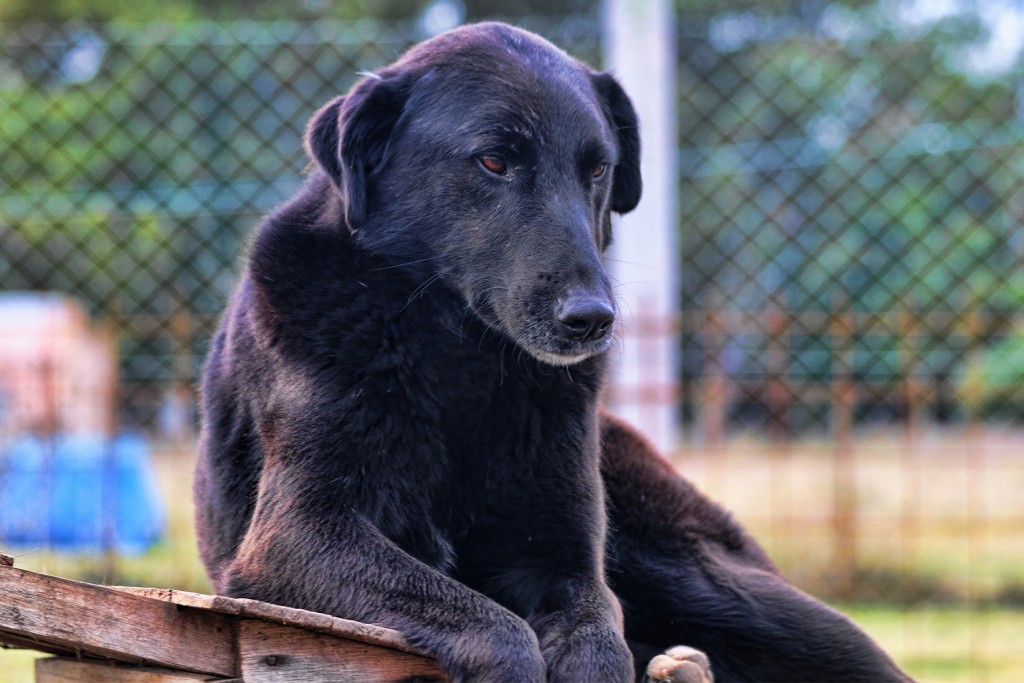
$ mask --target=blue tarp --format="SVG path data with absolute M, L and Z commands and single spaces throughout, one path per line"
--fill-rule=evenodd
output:
M 165 526 L 165 517 L 146 441 L 138 435 L 124 434 L 112 439 L 97 436 L 61 435 L 45 438 L 30 436 L 20 438 L 0 454 L 0 541 L 6 545 L 44 547 L 60 550 L 87 551 L 113 550 L 125 554 L 139 553 L 160 539 Z

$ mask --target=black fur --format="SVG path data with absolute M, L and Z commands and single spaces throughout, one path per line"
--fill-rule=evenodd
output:
M 636 676 L 624 638 L 620 602 L 606 584 L 606 572 L 625 608 L 625 636 L 643 657 L 681 641 L 706 649 L 720 680 L 903 680 L 895 666 L 847 620 L 783 583 L 754 542 L 668 468 L 628 429 L 598 411 L 615 306 L 599 256 L 610 237 L 609 212 L 632 210 L 641 196 L 636 115 L 621 88 L 535 36 L 498 23 L 459 29 L 426 42 L 319 111 L 310 123 L 306 147 L 318 166 L 299 195 L 264 221 L 209 355 L 203 383 L 203 430 L 195 493 L 201 554 L 218 591 L 388 625 L 434 654 L 455 681 L 619 681 Z
M 719 506 L 707 499 L 652 450 L 649 444 L 626 425 L 606 414 L 601 414 L 602 472 L 607 494 L 611 532 L 608 541 L 607 571 L 610 584 L 621 602 L 625 615 L 626 635 L 639 664 L 679 642 L 702 650 L 709 655 L 716 681 L 794 682 L 911 681 L 851 620 L 786 583 L 760 546 Z

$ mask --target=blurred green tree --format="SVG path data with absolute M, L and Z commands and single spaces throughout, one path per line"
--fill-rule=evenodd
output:
M 965 349 L 997 342 L 1009 332 L 1007 312 L 1024 308 L 1024 246 L 1018 236 L 1021 210 L 1013 185 L 1024 169 L 1019 79 L 985 71 L 969 57 L 988 37 L 978 12 L 962 11 L 931 22 L 914 23 L 898 14 L 895 4 L 802 3 L 800 11 L 772 16 L 748 3 L 747 9 L 705 17 L 704 23 L 682 24 L 680 110 L 684 185 L 681 194 L 684 307 L 699 309 L 724 296 L 728 307 L 751 311 L 771 309 L 827 312 L 844 300 L 863 315 L 895 320 L 902 312 L 917 320 L 912 329 L 860 336 L 855 342 L 854 376 L 890 382 L 909 373 L 921 382 L 940 382 L 962 375 Z M 827 333 L 792 330 L 789 372 L 793 377 L 828 378 L 833 368 Z M 767 374 L 763 339 L 737 338 L 728 352 L 732 372 L 752 377 Z M 986 325 L 969 329 L 965 317 L 982 308 Z M 703 353 L 696 340 L 689 341 L 683 353 Z M 699 372 L 699 360 L 689 359 L 683 366 Z M 913 344 L 914 363 L 908 365 L 906 344 Z

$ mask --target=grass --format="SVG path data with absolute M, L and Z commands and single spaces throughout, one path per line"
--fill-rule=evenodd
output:
M 979 433 L 871 434 L 856 440 L 853 480 L 835 483 L 832 446 L 825 441 L 775 444 L 740 437 L 713 448 L 695 445 L 680 450 L 673 460 L 696 484 L 725 505 L 761 540 L 789 578 L 809 592 L 836 600 L 831 580 L 837 545 L 831 518 L 836 486 L 851 486 L 857 502 L 854 537 L 840 540 L 856 545 L 856 595 L 839 605 L 922 683 L 1016 683 L 1024 680 L 1024 510 L 1019 501 L 1024 486 L 1024 433 Z M 157 469 L 168 510 L 168 539 L 140 557 L 114 559 L 64 555 L 36 550 L 12 549 L 18 567 L 101 583 L 169 587 L 208 593 L 210 588 L 197 555 L 192 522 L 190 449 L 158 452 Z M 0 649 L 0 683 L 31 682 L 36 653 Z
M 34 663 L 36 659 L 47 655 L 33 651 L 23 650 L 10 650 L 0 649 L 0 683 L 32 683 L 34 679 Z
M 839 549 L 852 550 L 857 565 L 857 599 L 915 604 L 923 601 L 980 605 L 990 603 L 1024 605 L 1024 510 L 1019 501 L 1024 485 L 1024 432 L 960 431 L 862 435 L 854 444 L 852 475 L 837 481 L 834 446 L 825 440 L 776 444 L 741 437 L 711 449 L 695 445 L 679 450 L 674 461 L 699 487 L 726 506 L 759 539 L 789 578 L 811 593 L 830 596 Z M 851 533 L 837 537 L 834 514 L 837 490 L 850 492 L 855 503 Z
M 865 605 L 840 606 L 870 634 L 913 676 L 924 683 L 1015 683 L 1024 680 L 1024 611 L 1004 609 L 969 609 L 933 606 L 902 609 L 889 606 Z

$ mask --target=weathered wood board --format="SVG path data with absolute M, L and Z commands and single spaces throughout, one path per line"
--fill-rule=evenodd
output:
M 25 571 L 0 562 L 0 642 L 73 657 L 41 658 L 36 665 L 37 683 L 90 683 L 102 681 L 117 683 L 271 682 L 336 683 L 443 682 L 448 680 L 436 661 L 391 629 L 253 600 L 229 598 L 164 589 L 98 586 Z
M 390 648 L 404 652 L 427 656 L 425 652 L 409 644 L 399 632 L 385 627 L 338 618 L 325 614 L 247 599 L 202 594 L 176 590 L 139 587 L 111 587 L 117 590 L 170 602 L 180 606 L 197 608 L 231 616 L 258 619 L 278 624 L 295 626 L 317 632 Z
M 247 683 L 396 683 L 413 679 L 421 683 L 447 681 L 443 672 L 434 660 L 421 656 L 384 650 L 378 646 L 329 636 L 257 620 L 243 620 L 238 624 L 239 650 L 242 678 Z
M 241 678 L 224 678 L 205 674 L 189 673 L 160 668 L 147 667 L 92 660 L 80 660 L 63 657 L 52 657 L 37 660 L 35 666 L 36 683 L 243 683 Z
M 235 646 L 234 621 L 225 615 L 207 612 L 104 587 L 21 570 L 13 567 L 0 566 L 0 642 L 9 633 L 16 644 L 43 650 L 91 655 L 120 661 L 157 664 L 181 670 L 237 677 L 237 654 Z

